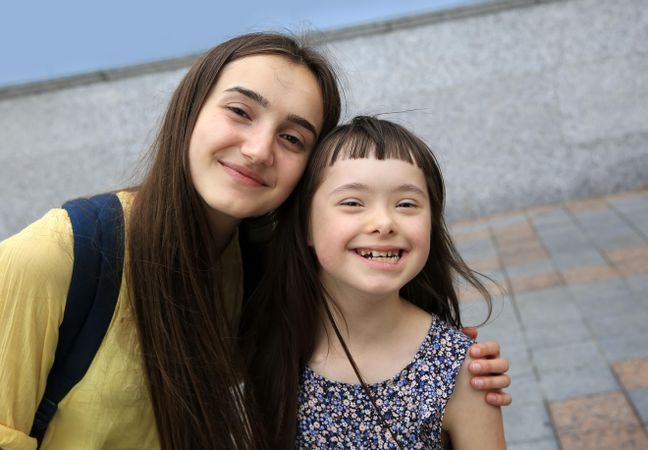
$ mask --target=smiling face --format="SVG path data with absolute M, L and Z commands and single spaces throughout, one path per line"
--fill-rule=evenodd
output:
M 320 278 L 325 288 L 334 295 L 344 292 L 359 292 L 383 296 L 398 296 L 398 291 L 418 274 L 425 264 L 430 250 L 431 213 L 429 197 L 423 171 L 415 165 L 398 159 L 368 159 L 339 159 L 331 166 L 327 167 L 322 175 L 323 183 L 316 189 L 311 206 L 309 236 L 309 244 L 314 248 L 320 267 Z
M 264 214 L 278 207 L 289 195 L 301 176 L 311 150 L 316 142 L 323 123 L 323 100 L 318 81 L 307 67 L 292 62 L 284 57 L 271 55 L 248 56 L 231 62 L 224 68 L 199 114 L 190 141 L 188 157 L 189 169 L 194 187 L 207 206 L 213 225 L 223 231 L 229 230 L 242 219 Z

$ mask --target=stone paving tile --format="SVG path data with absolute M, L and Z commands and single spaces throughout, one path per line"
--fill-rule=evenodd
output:
M 588 319 L 596 321 L 598 319 L 612 318 L 618 316 L 633 314 L 643 315 L 645 311 L 645 307 L 638 302 L 634 294 L 630 293 L 629 295 L 616 297 L 606 297 L 602 296 L 592 297 L 586 299 L 576 298 L 576 302 L 581 309 L 583 316 Z
M 645 329 L 648 323 L 648 311 L 643 306 L 638 308 L 631 308 L 635 311 L 620 311 L 620 314 L 608 315 L 599 315 L 588 318 L 589 325 L 595 337 L 603 339 L 608 338 L 634 335 Z M 646 372 L 646 377 L 648 380 L 648 372 Z
M 619 391 L 620 387 L 607 364 L 594 366 L 594 365 L 580 367 L 572 369 L 564 369 L 544 372 L 539 375 L 541 384 L 545 398 L 550 401 L 561 400 L 565 400 L 577 397 L 596 394 L 603 392 Z
M 595 209 L 599 209 L 608 208 L 608 204 L 606 198 L 594 198 L 590 199 L 568 202 L 565 205 L 569 211 L 573 213 Z
M 648 275 L 640 274 L 626 278 L 626 283 L 630 286 L 632 290 L 638 293 L 648 294 Z
M 628 390 L 641 388 L 648 389 L 648 358 L 639 358 L 641 359 L 628 360 L 615 363 L 612 366 L 623 387 Z
M 626 278 L 625 280 L 627 284 L 635 295 L 638 301 L 646 307 L 648 307 L 648 274 L 641 274 Z
M 626 282 L 620 280 L 607 280 L 585 284 L 577 286 L 569 286 L 568 291 L 575 299 L 584 300 L 591 298 L 606 298 L 611 300 L 625 296 L 632 296 L 632 291 Z
M 526 211 L 536 229 L 548 226 L 553 226 L 574 223 L 571 217 L 562 207 L 555 206 L 549 207 L 531 208 Z
M 634 228 L 638 232 L 644 237 L 644 239 L 648 240 L 648 211 L 633 211 L 635 212 L 622 213 L 624 217 Z
M 648 273 L 648 245 L 644 245 L 639 247 L 622 249 L 607 251 L 606 253 L 611 262 L 622 275 L 626 276 L 630 276 L 642 273 Z
M 565 250 L 563 246 L 556 252 L 550 252 L 551 259 L 554 262 L 558 269 L 563 270 L 584 267 L 609 266 L 608 262 L 600 252 L 596 249 L 591 247 L 591 243 L 586 246 L 575 250 L 571 249 Z
M 610 232 L 608 231 L 603 233 L 598 234 L 596 238 L 596 244 L 603 252 L 608 253 L 627 248 L 632 248 L 646 246 L 646 240 L 638 235 L 634 230 L 632 233 L 626 233 Z
M 507 390 L 512 396 L 516 405 L 528 403 L 537 404 L 542 404 L 543 400 L 541 387 L 534 373 L 529 373 L 527 374 L 521 374 L 515 377 L 510 386 Z
M 578 306 L 572 299 L 568 292 L 561 286 L 552 288 L 515 294 L 515 301 L 522 320 L 524 329 L 539 327 L 546 327 L 561 322 L 568 322 L 580 319 L 582 315 Z
M 545 440 L 554 438 L 554 433 L 549 415 L 544 405 L 533 403 L 519 404 L 513 403 L 512 405 L 502 409 L 502 412 L 505 424 L 505 431 L 506 441 L 512 445 L 533 440 Z
M 527 215 L 523 212 L 517 211 L 513 212 L 493 215 L 488 218 L 489 225 L 493 228 L 504 227 L 504 226 L 517 224 L 528 221 Z
M 489 223 L 487 219 L 480 218 L 482 219 L 472 219 L 461 221 L 455 222 L 449 225 L 449 229 L 452 235 L 460 234 L 489 229 Z
M 550 403 L 550 409 L 559 439 L 563 450 L 581 449 L 585 450 L 612 449 L 634 449 L 639 450 L 648 448 L 648 438 L 636 415 L 621 392 L 612 392 L 592 396 Z
M 606 366 L 606 362 L 598 348 L 593 341 L 581 342 L 551 347 L 535 349 L 531 351 L 532 361 L 539 373 L 583 367 L 594 366 Z
M 492 229 L 497 249 L 499 253 L 502 263 L 506 266 L 523 264 L 534 261 L 547 260 L 548 256 L 532 226 L 528 222 L 524 222 L 516 224 Z
M 507 449 L 510 450 L 560 450 L 556 439 L 552 438 L 550 439 L 543 439 L 511 444 L 510 446 L 507 442 Z
M 613 268 L 607 265 L 600 265 L 596 266 L 574 267 L 562 270 L 561 275 L 567 284 L 577 284 L 590 283 L 596 281 L 600 281 L 617 278 L 619 277 L 618 272 Z
M 616 211 L 610 208 L 603 208 L 584 211 L 571 212 L 578 223 L 588 232 L 602 230 L 611 231 L 615 228 L 617 232 L 622 231 L 631 231 Z
M 500 243 L 518 242 L 527 238 L 532 238 L 536 236 L 536 233 L 530 222 L 524 217 L 521 218 L 524 220 L 519 220 L 512 223 L 500 225 L 494 225 L 495 221 L 491 221 L 491 230 L 497 242 Z
M 482 259 L 497 257 L 497 250 L 493 241 L 489 238 L 487 239 L 483 239 L 471 240 L 458 243 L 457 246 L 459 252 L 465 260 L 469 263 L 474 260 L 484 260 Z
M 541 261 L 536 261 L 518 265 L 514 266 L 509 266 L 505 267 L 506 274 L 511 278 L 524 277 L 524 276 L 542 274 L 546 273 L 555 272 L 553 263 L 549 260 L 543 260 Z
M 564 254 L 581 254 L 592 249 L 592 244 L 586 236 L 572 231 L 565 233 L 559 233 L 559 230 L 553 230 L 550 232 L 539 232 L 541 242 L 548 252 L 550 256 L 558 261 L 561 261 L 565 259 Z
M 498 256 L 494 256 L 476 260 L 471 260 L 468 264 L 471 269 L 475 271 L 482 272 L 490 271 L 495 270 L 500 270 L 501 268 Z
M 538 290 L 558 286 L 563 284 L 563 278 L 558 274 L 554 272 L 548 272 L 514 278 L 510 279 L 511 288 L 514 293 L 521 293 L 534 290 Z
M 596 210 L 574 213 L 575 217 L 598 247 L 607 251 L 625 247 L 645 245 L 645 240 L 614 211 L 610 209 L 604 210 Z
M 534 261 L 547 260 L 548 256 L 546 251 L 539 241 L 528 241 L 515 245 L 508 245 L 504 247 L 498 247 L 499 254 L 503 265 L 508 266 L 527 263 Z
M 461 253 L 473 268 L 496 278 L 511 294 L 503 294 L 490 287 L 494 294 L 492 319 L 479 329 L 479 340 L 495 339 L 500 342 L 502 355 L 510 360 L 512 384 L 508 390 L 514 397 L 513 405 L 502 409 L 508 446 L 511 450 L 576 449 L 648 449 L 648 193 L 643 191 L 512 212 L 451 225 L 451 229 Z M 472 324 L 485 317 L 486 307 L 483 301 L 464 301 L 466 292 L 461 292 L 462 321 Z M 550 417 L 555 418 L 555 431 Z
M 531 350 L 581 342 L 591 339 L 592 335 L 585 322 L 580 317 L 572 321 L 563 321 L 554 323 L 550 325 L 538 327 L 533 327 L 525 329 L 525 333 L 528 345 Z
M 623 196 L 610 196 L 607 201 L 616 209 L 625 214 L 625 213 L 639 211 L 648 211 L 648 192 L 634 191 L 636 192 L 627 193 Z
M 510 365 L 509 374 L 512 378 L 517 379 L 516 377 L 532 375 L 534 372 L 534 368 L 531 361 L 528 350 L 524 344 L 520 342 L 514 343 L 500 342 L 501 348 L 501 354 L 505 356 L 509 361 Z
M 485 228 L 461 233 L 455 233 L 451 235 L 455 243 L 463 242 L 467 241 L 489 239 L 491 236 L 490 229 Z
M 644 309 L 636 294 L 623 279 L 611 279 L 592 283 L 573 285 L 569 285 L 568 289 L 572 297 L 581 309 L 583 315 L 588 318 L 602 316 L 612 316 L 638 312 Z
M 598 259 L 594 254 L 598 251 L 592 247 L 592 243 L 578 238 L 572 238 L 567 236 L 559 238 L 548 237 L 542 238 L 542 242 L 550 257 L 560 269 L 569 268 L 581 265 L 587 265 L 608 264 L 608 262 L 601 254 Z
M 641 389 L 635 389 L 628 392 L 631 401 L 641 420 L 644 424 L 648 424 L 648 388 Z
M 603 338 L 598 340 L 607 359 L 612 362 L 616 362 L 629 359 L 643 358 L 648 357 L 648 333 L 644 332 L 638 332 L 637 334 L 626 336 Z
M 549 408 L 558 434 L 571 433 L 584 433 L 598 430 L 603 427 L 609 427 L 615 429 L 638 424 L 636 416 L 622 393 L 618 391 L 609 393 L 577 398 L 564 401 L 550 402 Z

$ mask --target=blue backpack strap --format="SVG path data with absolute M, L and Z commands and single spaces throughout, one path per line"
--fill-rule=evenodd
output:
M 103 339 L 112 318 L 120 289 L 123 265 L 124 226 L 121 203 L 115 194 L 103 194 L 87 199 L 70 200 L 63 205 L 70 218 L 74 235 L 74 264 L 63 319 L 59 329 L 59 337 L 53 365 L 49 373 L 45 392 L 37 410 L 30 435 L 40 443 L 60 401 L 86 373 Z

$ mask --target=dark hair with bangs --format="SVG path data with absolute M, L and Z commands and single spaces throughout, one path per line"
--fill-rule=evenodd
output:
M 326 168 L 343 159 L 399 159 L 416 165 L 423 171 L 430 199 L 432 224 L 429 256 L 421 272 L 401 289 L 400 296 L 457 328 L 462 326 L 455 282 L 456 278 L 463 278 L 483 295 L 488 305 L 488 316 L 491 311 L 491 299 L 488 291 L 462 259 L 452 241 L 443 218 L 445 195 L 443 178 L 437 161 L 431 150 L 422 140 L 400 125 L 374 117 L 358 116 L 349 123 L 335 128 L 314 151 L 299 186 L 278 212 L 278 225 L 271 252 L 273 262 L 257 290 L 244 309 L 241 331 L 241 341 L 246 355 L 249 374 L 249 393 L 264 413 L 268 432 L 277 448 L 287 448 L 294 444 L 296 431 L 297 401 L 300 371 L 314 352 L 317 331 L 329 320 L 366 392 L 372 398 L 334 321 L 328 305 L 328 297 L 320 281 L 318 259 L 307 241 L 312 200 L 323 179 Z

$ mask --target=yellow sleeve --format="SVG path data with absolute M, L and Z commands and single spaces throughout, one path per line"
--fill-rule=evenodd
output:
M 24 230 L 0 243 L 0 448 L 7 450 L 36 448 L 36 440 L 29 437 L 34 414 L 45 388 L 47 376 L 53 362 L 58 336 L 58 329 L 62 320 L 72 271 L 73 253 L 73 239 L 71 225 L 66 212 L 61 209 L 54 209 Z

